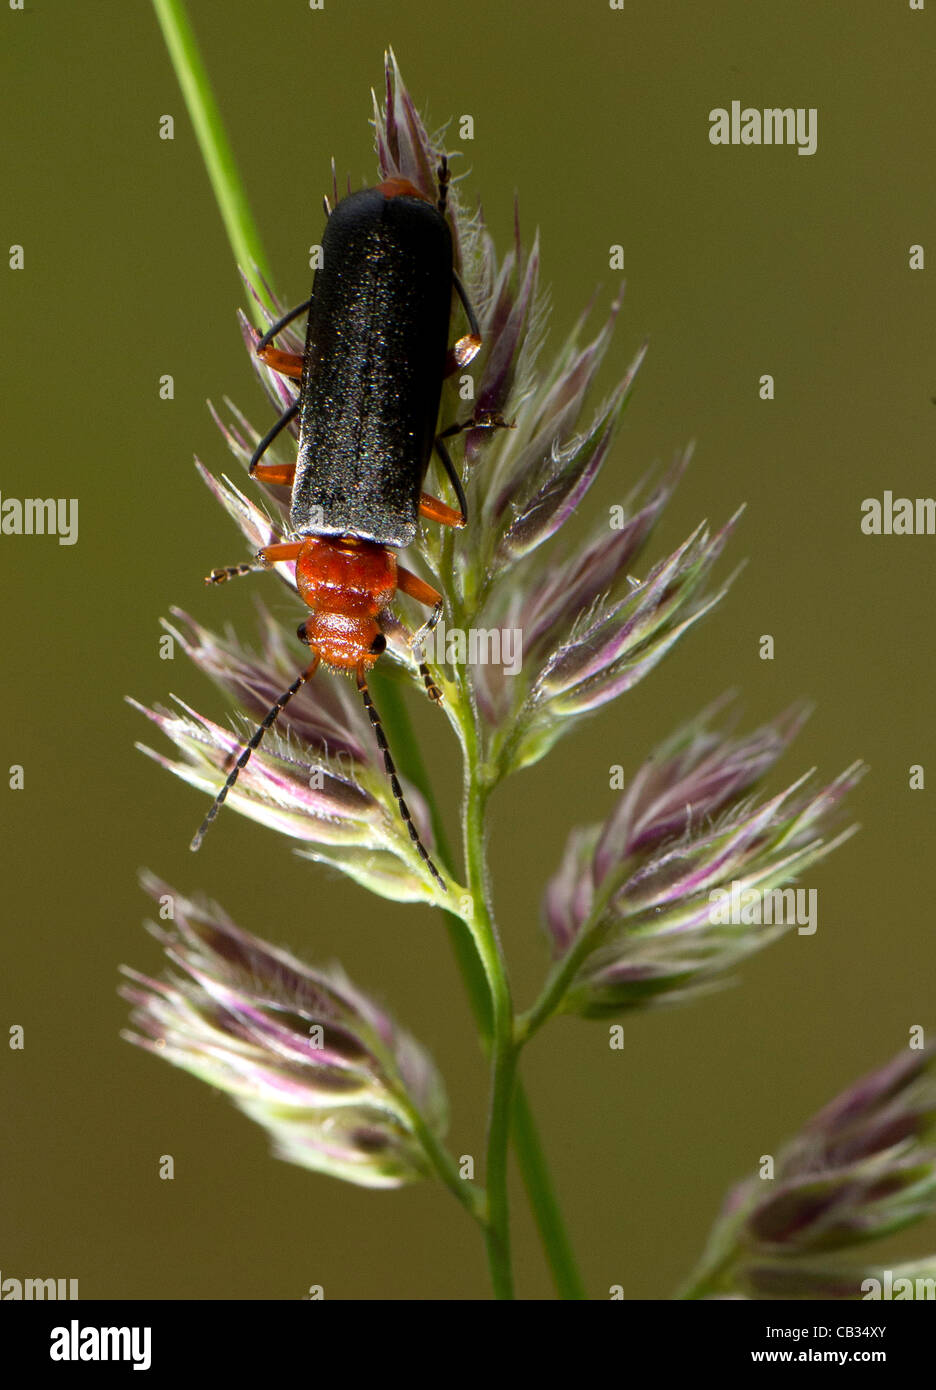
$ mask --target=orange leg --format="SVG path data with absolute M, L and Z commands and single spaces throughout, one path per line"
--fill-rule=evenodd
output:
M 282 375 L 297 379 L 301 378 L 303 370 L 303 355 L 287 352 L 267 346 L 259 350 L 257 355 L 266 366 Z
M 437 499 L 426 493 L 422 493 L 419 508 L 420 514 L 430 520 L 459 529 L 463 528 L 466 524 L 466 518 L 461 512 L 449 507 Z
M 292 487 L 295 473 L 296 463 L 284 464 L 255 464 L 250 471 L 250 476 L 261 482 Z
M 275 563 L 297 559 L 302 542 L 282 542 L 265 547 L 259 551 L 254 561 L 213 570 L 205 579 L 206 583 L 217 584 L 239 576 L 263 570 Z
M 428 619 L 411 639 L 411 645 L 429 696 L 434 702 L 441 702 L 443 697 L 422 658 L 422 641 L 435 627 L 442 613 L 443 605 L 442 595 L 430 585 L 418 576 L 398 565 L 397 570 L 397 586 L 400 591 L 433 610 Z
M 418 576 L 398 565 L 397 570 L 397 587 L 402 592 L 428 607 L 435 607 L 441 603 L 442 599 L 441 594 L 425 581 Z
M 302 541 L 275 543 L 264 548 L 258 553 L 264 563 L 268 565 L 285 561 L 293 561 L 297 559 L 301 548 Z

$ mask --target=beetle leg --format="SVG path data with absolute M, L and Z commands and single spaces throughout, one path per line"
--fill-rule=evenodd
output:
M 255 480 L 266 483 L 292 487 L 296 466 L 295 462 L 284 464 L 257 464 L 253 470 L 252 475 Z
M 303 359 L 301 354 L 288 352 L 271 347 L 272 340 L 291 322 L 310 309 L 312 301 L 311 297 L 288 312 L 273 324 L 258 341 L 255 348 L 256 355 L 263 361 L 266 366 L 282 375 L 297 379 L 302 377 Z
M 445 375 L 450 375 L 459 368 L 470 363 L 482 346 L 482 337 L 479 323 L 463 286 L 457 274 L 453 269 L 453 286 L 463 306 L 469 325 L 469 333 L 457 340 L 453 347 L 448 352 Z
M 302 541 L 277 542 L 262 548 L 258 553 L 258 557 L 268 566 L 276 563 L 297 560 L 302 546 Z
M 291 353 L 270 347 L 257 348 L 257 354 L 266 366 L 280 374 L 295 379 L 301 378 L 303 370 L 303 357 L 299 354 Z
M 424 580 L 401 566 L 397 566 L 397 586 L 399 590 L 423 604 L 432 607 L 432 611 L 426 621 L 410 639 L 411 648 L 430 699 L 440 703 L 443 697 L 423 659 L 422 646 L 426 636 L 433 631 L 443 612 L 443 596 Z
M 266 349 L 268 345 L 282 330 L 303 313 L 308 311 L 312 302 L 311 295 L 307 300 L 286 313 L 267 330 L 257 343 L 256 350 L 259 355 Z
M 448 349 L 444 372 L 445 379 L 452 376 L 458 369 L 470 363 L 481 347 L 481 339 L 469 334 L 457 340 L 455 344 Z
M 260 459 L 282 430 L 295 419 L 299 411 L 299 404 L 298 399 L 282 414 L 275 424 L 259 442 L 256 447 L 250 460 L 248 471 L 250 477 L 256 476 Z M 267 476 L 266 481 L 275 481 Z
M 423 657 L 423 641 L 435 628 L 441 616 L 443 608 L 443 602 L 441 596 L 428 618 L 412 637 L 412 649 L 429 698 L 435 703 L 441 703 L 444 695 L 435 682 Z
M 514 423 L 505 421 L 499 413 L 491 411 L 483 411 L 464 422 L 453 424 L 440 433 L 437 440 L 451 438 L 461 433 L 476 429 L 492 429 L 505 428 L 512 429 L 516 427 Z
M 402 592 L 420 603 L 437 611 L 434 617 L 430 618 L 428 630 L 437 622 L 442 610 L 442 596 L 436 589 L 421 578 L 398 564 L 397 569 L 397 588 Z
M 206 583 L 217 584 L 239 576 L 268 569 L 274 563 L 297 559 L 302 542 L 282 542 L 265 547 L 259 551 L 253 561 L 213 570 L 205 579 Z
M 464 527 L 466 523 L 466 518 L 465 514 L 447 506 L 439 500 L 426 493 L 422 493 L 419 508 L 420 514 L 430 520 L 459 529 Z M 460 482 L 456 490 L 461 493 Z
M 391 609 L 386 609 L 380 614 L 379 621 L 381 629 L 385 635 L 391 634 L 397 637 L 409 647 L 412 653 L 414 636 L 404 624 Z M 418 664 L 419 673 L 423 680 L 428 696 L 437 704 L 443 700 L 443 694 L 438 688 L 425 662 L 421 660 Z
M 467 501 L 463 486 L 444 441 L 444 435 L 438 435 L 434 443 L 435 450 L 441 461 L 455 492 L 461 514 L 461 522 L 447 522 L 441 517 L 435 518 L 446 524 L 451 524 L 463 526 L 467 523 Z
M 441 704 L 444 698 L 443 693 L 436 684 L 427 665 L 424 661 L 419 661 L 419 671 L 424 683 L 427 695 L 433 703 Z

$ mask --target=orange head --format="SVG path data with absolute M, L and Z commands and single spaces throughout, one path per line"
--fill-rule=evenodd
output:
M 370 670 L 386 645 L 377 617 L 392 602 L 397 586 L 396 555 L 385 546 L 351 537 L 312 537 L 304 539 L 296 564 L 296 581 L 300 595 L 313 612 L 304 625 L 304 639 L 327 667 L 343 670 Z

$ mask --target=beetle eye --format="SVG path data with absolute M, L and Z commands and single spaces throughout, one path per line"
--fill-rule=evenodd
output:
M 300 641 L 307 645 L 309 644 L 309 640 L 306 629 L 306 623 L 304 622 L 297 627 L 297 636 Z
M 386 648 L 387 644 L 386 637 L 379 632 L 374 639 L 369 649 L 371 654 L 380 655 Z

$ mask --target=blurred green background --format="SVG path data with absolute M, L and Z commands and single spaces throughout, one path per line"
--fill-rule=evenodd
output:
M 742 500 L 749 505 L 720 573 L 748 560 L 730 596 L 646 682 L 500 791 L 491 832 L 497 909 L 520 1005 L 531 1002 L 545 967 L 537 904 L 571 826 L 609 812 L 608 764 L 634 771 L 658 740 L 729 686 L 741 689 L 750 728 L 806 693 L 818 708 L 771 785 L 816 765 L 827 780 L 858 756 L 873 768 L 853 801 L 863 832 L 807 879 L 820 890 L 819 934 L 785 939 L 746 965 L 741 985 L 688 1007 L 630 1020 L 625 1052 L 611 1052 L 605 1026 L 560 1019 L 530 1047 L 523 1070 L 591 1297 L 665 1298 L 694 1262 L 725 1190 L 844 1085 L 904 1047 L 911 1024 L 936 1024 L 931 903 L 932 791 L 908 791 L 908 766 L 933 763 L 932 537 L 863 537 L 858 507 L 868 495 L 932 496 L 934 270 L 909 271 L 908 246 L 930 241 L 935 214 L 931 12 L 848 0 L 641 5 L 374 0 L 196 3 L 190 11 L 283 298 L 307 295 L 306 246 L 319 238 L 331 156 L 356 184 L 374 178 L 369 102 L 389 42 L 430 125 L 471 112 L 477 134 L 463 161 L 495 235 L 509 236 L 515 191 L 527 237 L 540 227 L 555 344 L 597 286 L 599 313 L 616 288 L 607 248 L 623 244 L 629 290 L 602 385 L 609 388 L 647 334 L 651 345 L 618 446 L 589 507 L 620 501 L 646 467 L 696 438 L 696 456 L 647 555 L 655 561 L 705 517 L 720 524 Z M 297 621 L 272 579 L 212 594 L 201 583 L 208 568 L 241 559 L 243 543 L 194 475 L 193 452 L 217 473 L 234 465 L 204 406 L 229 394 L 258 425 L 270 420 L 235 328 L 240 286 L 162 38 L 144 0 L 28 0 L 25 12 L 2 11 L 3 245 L 23 244 L 26 269 L 4 275 L 4 496 L 78 497 L 80 541 L 0 535 L 5 625 L 1 766 L 25 765 L 25 791 L 3 791 L 2 1023 L 26 1027 L 26 1052 L 5 1052 L 2 1275 L 78 1277 L 81 1297 L 300 1298 L 315 1283 L 331 1298 L 468 1298 L 488 1295 L 481 1244 L 464 1214 L 438 1185 L 379 1195 L 342 1186 L 270 1159 L 264 1134 L 208 1088 L 121 1043 L 117 963 L 158 970 L 136 868 L 216 898 L 245 927 L 320 963 L 337 959 L 430 1047 L 448 1079 L 454 1153 L 480 1152 L 486 1079 L 444 930 L 425 910 L 389 905 L 299 859 L 273 834 L 227 813 L 196 860 L 187 845 L 207 803 L 132 750 L 150 731 L 122 697 L 165 702 L 171 690 L 219 720 L 230 714 L 221 695 L 184 662 L 160 662 L 158 619 L 177 603 L 204 622 L 252 633 L 254 595 Z M 819 108 L 818 149 L 711 147 L 707 112 L 731 102 Z M 453 825 L 460 779 L 447 723 L 413 697 L 417 733 Z M 551 1287 L 517 1181 L 514 1216 L 519 1294 L 550 1298 Z M 907 1255 L 934 1248 L 933 1228 L 907 1233 L 886 1248 Z M 777 399 L 758 400 L 761 373 L 775 374 Z M 157 1178 L 160 1154 L 175 1155 L 175 1181 Z M 760 634 L 776 637 L 776 660 L 758 659 Z M 175 115 L 175 141 L 157 138 L 162 114 Z M 159 400 L 158 377 L 173 374 L 175 400 Z

